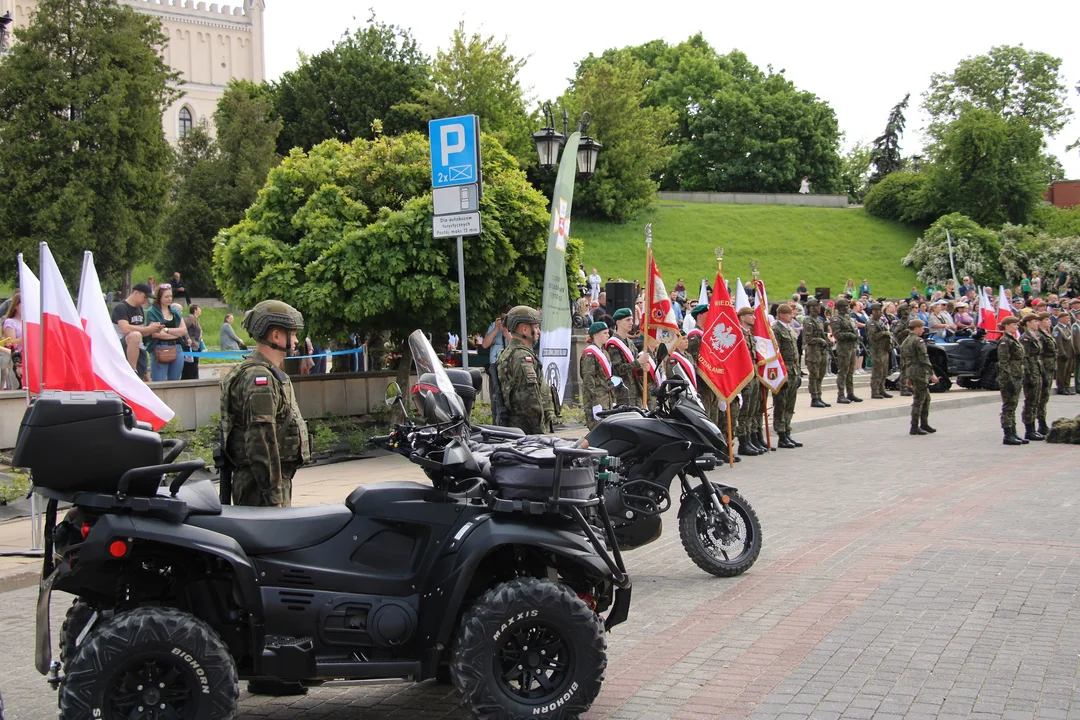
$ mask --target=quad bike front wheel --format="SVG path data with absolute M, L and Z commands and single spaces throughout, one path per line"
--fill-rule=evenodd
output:
M 98 624 L 89 632 L 72 657 L 59 690 L 60 720 L 92 720 L 100 718 L 122 718 L 129 720 L 229 720 L 235 716 L 239 690 L 235 665 L 224 643 L 206 623 L 186 613 L 171 608 L 143 607 L 120 613 Z
M 531 578 L 521 578 L 497 586 L 482 595 L 463 617 L 456 638 L 450 666 L 452 678 L 466 708 L 476 717 L 521 720 L 528 718 L 567 720 L 577 717 L 589 708 L 600 690 L 606 666 L 606 641 L 602 621 L 575 592 L 565 586 Z
M 760 553 L 762 540 L 760 523 L 755 512 L 748 502 L 731 489 L 725 492 L 729 500 L 722 512 L 715 511 L 705 485 L 699 485 L 683 500 L 679 513 L 679 526 L 682 543 L 687 554 L 700 569 L 719 577 L 733 577 L 741 574 L 752 566 Z

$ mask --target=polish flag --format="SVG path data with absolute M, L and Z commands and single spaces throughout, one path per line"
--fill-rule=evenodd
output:
M 787 379 L 787 368 L 780 354 L 767 314 L 768 303 L 763 282 L 759 280 L 755 280 L 757 302 L 755 307 L 753 332 L 755 341 L 757 371 L 761 382 L 775 394 L 783 386 Z
M 1015 315 L 1008 302 L 1005 291 L 1004 286 L 999 286 L 998 307 L 997 319 L 999 324 L 1004 318 Z
M 90 251 L 84 253 L 84 260 L 78 305 L 78 313 L 90 342 L 95 389 L 111 391 L 120 395 L 130 407 L 139 421 L 148 423 L 157 431 L 174 416 L 174 412 L 139 378 L 128 362 L 117 335 L 104 299 L 99 279 Z
M 23 263 L 20 268 L 20 276 L 26 275 L 26 285 L 21 284 L 22 292 L 33 296 L 34 304 L 24 308 L 26 330 L 23 359 L 29 392 L 39 393 L 43 390 L 82 391 L 95 389 L 90 354 L 90 344 L 68 290 L 53 257 L 46 244 L 41 243 L 41 278 L 40 285 Z
M 41 355 L 41 287 L 38 279 L 25 263 L 21 253 L 17 257 L 18 265 L 22 323 L 23 321 L 22 338 L 23 382 L 25 387 L 37 393 L 40 389 L 40 375 L 39 370 Z
M 985 287 L 981 287 L 979 298 L 979 316 L 978 327 L 986 331 L 986 340 L 995 340 L 1000 338 L 1001 334 L 998 330 L 997 320 L 994 307 L 989 296 L 986 292 Z

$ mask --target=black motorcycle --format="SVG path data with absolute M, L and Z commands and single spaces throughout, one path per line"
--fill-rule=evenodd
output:
M 209 480 L 186 482 L 204 461 L 175 462 L 183 442 L 166 440 L 135 421 L 131 409 L 111 393 L 45 393 L 30 405 L 20 429 L 13 464 L 32 469 L 35 491 L 47 499 L 44 566 L 37 608 L 36 667 L 59 692 L 60 720 L 131 719 L 225 720 L 236 715 L 239 678 L 331 685 L 434 678 L 453 681 L 468 711 L 480 717 L 569 719 L 585 711 L 599 692 L 606 663 L 605 630 L 627 618 L 631 590 L 599 492 L 601 450 L 561 447 L 507 457 L 483 471 L 460 437 L 465 412 L 423 334 L 410 337 L 416 364 L 430 366 L 432 383 L 414 395 L 427 420 L 423 426 L 404 423 L 381 442 L 431 468 L 430 448 L 439 447 L 438 477 L 472 475 L 467 482 L 426 484 L 398 481 L 358 487 L 340 506 L 260 508 L 223 506 Z M 49 606 L 54 589 L 77 595 L 60 634 L 60 663 L 53 662 Z M 58 502 L 71 503 L 72 509 L 57 523 Z
M 677 476 L 681 488 L 679 516 L 680 537 L 687 554 L 702 570 L 717 576 L 728 577 L 742 574 L 754 564 L 761 550 L 761 527 L 755 511 L 734 487 L 709 481 L 705 473 L 717 467 L 717 455 L 726 459 L 728 449 L 719 428 L 710 421 L 687 378 L 676 373 L 658 387 L 656 412 L 623 405 L 601 413 L 602 421 L 585 436 L 589 447 L 605 449 L 612 457 L 614 472 L 605 484 L 604 495 L 620 549 L 632 549 L 656 540 L 663 530 L 660 515 L 671 508 L 671 482 Z M 690 477 L 700 482 L 691 486 Z

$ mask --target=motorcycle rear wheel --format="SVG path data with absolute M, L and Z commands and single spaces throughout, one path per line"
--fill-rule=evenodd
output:
M 679 529 L 684 549 L 693 562 L 704 571 L 719 577 L 733 577 L 742 574 L 752 566 L 760 554 L 762 538 L 759 519 L 750 504 L 734 491 L 726 491 L 729 501 L 726 506 L 736 527 L 730 530 L 718 526 L 719 522 L 704 485 L 699 485 L 683 500 L 679 513 Z M 732 553 L 728 548 L 737 551 Z

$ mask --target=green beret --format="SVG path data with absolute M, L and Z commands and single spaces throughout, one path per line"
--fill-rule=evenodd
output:
M 632 311 L 628 308 L 621 308 L 616 310 L 612 317 L 616 322 L 624 318 L 632 317 Z
M 708 311 L 710 305 L 706 304 L 697 304 L 691 312 L 691 317 L 695 318 L 699 315 Z
M 609 330 L 607 324 L 601 321 L 598 321 L 591 324 L 588 329 L 588 335 L 595 335 L 601 332 Z

